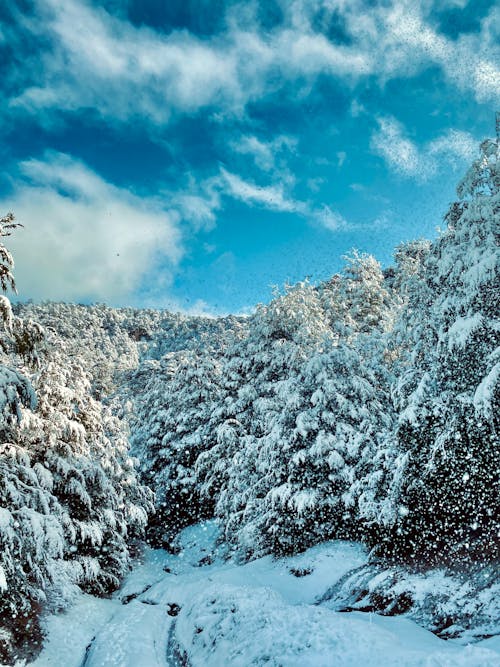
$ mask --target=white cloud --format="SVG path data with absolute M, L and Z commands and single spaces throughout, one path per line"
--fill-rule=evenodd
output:
M 223 194 L 243 202 L 251 206 L 256 206 L 279 212 L 288 212 L 297 214 L 309 221 L 320 225 L 333 232 L 346 229 L 348 224 L 341 214 L 325 204 L 314 205 L 310 202 L 296 199 L 286 193 L 282 185 L 259 186 L 221 168 L 221 186 Z
M 369 74 L 373 71 L 373 59 L 369 52 L 342 46 L 335 45 L 322 34 L 311 32 L 307 28 L 303 33 L 296 30 L 283 31 L 277 40 L 275 45 L 282 56 L 282 67 L 295 76 L 311 75 L 315 76 L 320 73 L 327 73 L 343 76 L 354 81 L 361 76 Z
M 277 163 L 281 163 L 281 156 L 294 151 L 298 142 L 295 137 L 284 135 L 280 135 L 269 141 L 263 141 L 252 135 L 243 135 L 236 141 L 231 142 L 231 147 L 235 152 L 252 156 L 257 167 L 263 171 L 269 172 L 278 170 L 282 171 L 282 165 L 277 166 Z
M 238 105 L 242 87 L 236 69 L 236 60 L 227 51 L 225 43 L 207 43 L 187 33 L 179 32 L 166 36 L 145 27 L 137 27 L 83 1 L 73 0 L 44 0 L 38 3 L 40 15 L 27 26 L 33 33 L 48 37 L 52 42 L 52 49 L 43 54 L 44 78 L 25 90 L 12 104 L 32 110 L 56 107 L 63 110 L 74 110 L 84 107 L 96 107 L 101 115 L 119 120 L 127 120 L 139 114 L 154 124 L 161 124 L 167 121 L 173 109 L 188 112 L 212 103 Z
M 427 145 L 426 150 L 430 156 L 443 157 L 457 166 L 461 163 L 470 163 L 478 154 L 478 150 L 479 142 L 472 137 L 472 135 L 466 132 L 454 130 L 449 130 L 448 132 L 432 141 Z
M 438 0 L 434 2 L 437 9 L 450 8 L 448 7 L 455 8 L 464 9 L 470 1 L 468 0 Z
M 183 221 L 188 222 L 195 232 L 202 230 L 209 231 L 216 226 L 216 214 L 220 210 L 222 205 L 219 192 L 217 189 L 217 179 L 208 179 L 202 182 L 198 185 L 191 179 L 189 184 L 185 189 L 178 192 L 168 193 L 164 193 L 164 198 L 168 200 L 172 208 L 178 212 Z
M 379 118 L 379 131 L 373 135 L 371 144 L 373 149 L 384 158 L 386 162 L 390 167 L 406 176 L 422 176 L 426 170 L 426 166 L 422 161 L 416 145 L 411 140 L 404 136 L 404 129 L 402 125 L 393 118 Z
M 336 153 L 337 161 L 337 167 L 340 168 L 342 167 L 346 159 L 347 155 L 345 151 L 340 151 Z
M 243 136 L 240 140 L 232 143 L 232 149 L 239 153 L 251 155 L 254 159 L 256 165 L 263 171 L 271 171 L 274 167 L 275 163 L 275 159 L 273 151 L 273 147 L 271 143 L 261 141 L 254 136 Z
M 198 195 L 186 194 L 181 194 L 176 198 L 175 202 L 183 214 L 184 218 L 193 223 L 197 229 L 203 228 L 208 230 L 214 227 L 216 222 L 215 207 L 206 199 Z
M 349 112 L 350 110 L 350 113 L 353 118 L 357 118 L 361 116 L 362 114 L 366 113 L 366 108 L 355 99 L 354 98 L 351 102 Z
M 171 297 L 172 280 L 183 254 L 181 227 L 187 233 L 186 223 L 196 232 L 211 229 L 216 223 L 216 213 L 223 208 L 223 198 L 228 197 L 244 202 L 247 206 L 264 208 L 276 212 L 295 213 L 332 231 L 344 230 L 347 224 L 341 215 L 325 205 L 318 207 L 309 202 L 296 199 L 287 192 L 286 184 L 258 185 L 222 168 L 219 174 L 196 185 L 192 179 L 184 190 L 174 193 L 162 193 L 161 198 L 143 198 L 109 183 L 83 163 L 66 154 L 47 152 L 42 159 L 31 159 L 20 164 L 11 197 L 0 201 L 0 210 L 13 210 L 24 227 L 8 240 L 16 261 L 15 274 L 21 298 L 45 299 L 69 301 L 103 301 L 116 304 L 133 302 L 140 289 L 142 304 L 173 308 L 191 312 L 193 306 L 180 303 Z M 199 303 L 192 312 L 206 312 L 206 305 Z M 207 252 L 214 252 L 216 247 L 206 247 Z
M 341 11 L 353 48 L 362 53 L 371 55 L 370 73 L 376 76 L 382 83 L 395 77 L 408 77 L 417 74 L 430 66 L 438 66 L 452 86 L 461 91 L 472 92 L 480 102 L 499 101 L 500 72 L 498 66 L 498 12 L 494 7 L 482 23 L 480 31 L 460 36 L 454 40 L 437 31 L 428 19 L 431 3 L 412 0 L 394 0 L 368 8 L 363 0 L 353 0 L 343 4 Z
M 348 223 L 341 214 L 333 210 L 329 206 L 325 205 L 314 211 L 314 218 L 323 226 L 331 231 L 336 231 L 348 229 Z
M 309 189 L 313 192 L 319 192 L 319 191 L 321 187 L 326 181 L 327 180 L 321 177 L 317 177 L 315 178 L 311 178 L 307 179 L 306 184 Z
M 30 35 L 51 43 L 50 49 L 37 53 L 36 62 L 23 61 L 24 71 L 32 65 L 37 74 L 31 85 L 10 101 L 11 109 L 32 112 L 91 108 L 110 121 L 127 121 L 139 117 L 155 126 L 168 122 L 172 112 L 190 113 L 207 106 L 213 106 L 218 114 L 243 114 L 246 104 L 282 87 L 288 81 L 299 82 L 306 94 L 317 75 L 324 74 L 339 77 L 349 86 L 371 76 L 383 84 L 391 78 L 412 76 L 431 66 L 438 66 L 453 87 L 484 102 L 499 101 L 500 77 L 498 66 L 498 11 L 494 7 L 481 23 L 481 30 L 453 40 L 438 32 L 429 22 L 430 3 L 411 0 L 394 0 L 368 7 L 363 0 L 321 2 L 324 11 L 336 11 L 342 20 L 349 43 L 339 45 L 314 29 L 312 20 L 319 4 L 303 0 L 283 4 L 284 24 L 266 33 L 240 6 L 230 12 L 225 31 L 203 40 L 186 31 L 174 31 L 166 35 L 144 26 L 135 26 L 81 0 L 38 0 L 38 15 L 32 19 L 22 17 L 23 39 Z M 270 159 L 262 146 L 254 145 L 256 157 L 266 169 Z M 354 105 L 350 112 L 360 115 L 361 107 Z
M 314 207 L 310 203 L 296 199 L 287 192 L 286 183 L 260 186 L 222 168 L 219 174 L 198 184 L 191 179 L 183 190 L 162 193 L 158 198 L 143 198 L 109 183 L 83 163 L 66 154 L 47 152 L 42 159 L 31 159 L 20 164 L 12 195 L 0 202 L 0 210 L 13 210 L 24 227 L 10 239 L 9 246 L 16 259 L 15 273 L 21 298 L 83 301 L 130 302 L 147 281 L 147 292 L 143 294 L 142 301 L 148 304 L 181 307 L 169 296 L 172 279 L 183 253 L 181 226 L 187 234 L 186 222 L 194 233 L 211 229 L 216 223 L 216 213 L 223 208 L 223 197 L 230 197 L 253 207 L 260 207 L 276 212 L 294 213 L 334 231 L 345 227 L 345 220 L 328 206 Z
M 159 203 L 152 199 L 142 199 L 105 181 L 82 163 L 60 153 L 48 153 L 43 160 L 30 160 L 21 164 L 22 175 L 16 183 L 13 195 L 0 203 L 0 210 L 13 210 L 24 227 L 11 237 L 9 245 L 16 260 L 15 272 L 20 295 L 38 299 L 69 300 L 103 300 L 116 303 L 129 297 L 138 289 L 144 276 L 149 274 L 149 281 L 166 289 L 170 282 L 172 270 L 179 261 L 182 254 L 177 214 L 165 212 Z M 162 270 L 154 273 L 161 264 Z
M 425 180 L 433 176 L 439 168 L 440 164 L 446 163 L 453 168 L 463 167 L 477 155 L 479 142 L 466 132 L 451 130 L 419 147 L 416 143 L 409 138 L 403 125 L 393 117 L 383 117 L 378 119 L 379 129 L 372 134 L 371 144 L 372 150 L 383 158 L 390 168 L 406 177 Z
M 225 194 L 228 194 L 234 198 L 251 205 L 261 206 L 265 208 L 281 212 L 287 212 L 304 213 L 306 209 L 305 203 L 286 196 L 283 186 L 279 185 L 260 186 L 245 180 L 221 167 L 221 175 L 225 184 Z

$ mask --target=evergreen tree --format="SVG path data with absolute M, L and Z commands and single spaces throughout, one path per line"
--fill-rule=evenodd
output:
M 321 347 L 330 330 L 315 290 L 305 282 L 288 289 L 285 294 L 277 297 L 267 306 L 261 306 L 251 319 L 248 337 L 230 349 L 222 373 L 225 383 L 225 396 L 223 402 L 212 411 L 211 426 L 216 436 L 216 443 L 200 457 L 197 463 L 197 473 L 206 497 L 216 498 L 216 512 L 223 522 L 226 540 L 249 552 L 257 553 L 259 548 L 253 537 L 241 540 L 242 532 L 250 533 L 254 510 L 257 511 L 266 490 L 266 472 L 259 462 L 266 439 L 272 438 L 276 430 L 276 420 L 282 411 L 282 401 L 278 391 L 282 384 L 295 376 L 313 350 Z
M 3 242 L 0 242 L 0 287 L 5 293 L 9 288 L 16 292 L 15 280 L 12 271 L 14 265 L 14 261 L 12 255 L 8 249 L 4 246 Z M 0 218 L 0 238 L 6 237 L 10 236 L 13 230 L 20 226 L 20 223 L 16 222 L 13 214 L 11 212 Z
M 218 362 L 209 354 L 191 351 L 181 351 L 168 353 L 160 362 L 148 363 L 145 385 L 132 422 L 134 449 L 140 459 L 144 480 L 154 488 L 156 493 L 156 512 L 150 537 L 156 542 L 168 545 L 180 529 L 204 517 L 212 515 L 213 508 L 207 500 L 201 501 L 199 488 L 195 480 L 194 465 L 199 455 L 212 444 L 209 419 L 212 408 L 219 398 L 220 371 Z
M 403 325 L 418 342 L 394 388 L 394 395 L 400 415 L 395 441 L 395 460 L 390 497 L 390 529 L 385 538 L 386 551 L 432 563 L 461 559 L 488 560 L 499 558 L 499 423 L 499 284 L 499 257 L 500 227 L 498 142 L 486 141 L 481 146 L 481 153 L 458 188 L 460 200 L 452 205 L 446 217 L 448 225 L 425 259 L 423 281 L 410 295 L 403 317 Z
M 379 265 L 370 257 L 354 255 L 345 274 L 319 290 L 301 283 L 257 315 L 246 346 L 252 345 L 252 355 L 246 350 L 241 354 L 252 371 L 262 369 L 259 375 L 247 375 L 247 385 L 238 392 L 239 397 L 249 397 L 250 401 L 243 411 L 236 411 L 239 432 L 228 463 L 227 481 L 216 507 L 225 526 L 226 537 L 244 557 L 272 552 L 278 554 L 297 552 L 330 537 L 360 535 L 360 501 L 366 504 L 369 494 L 368 471 L 377 452 L 377 431 L 389 428 L 388 379 L 375 362 L 375 347 L 382 349 L 382 333 L 390 301 Z M 365 365 L 365 356 L 371 355 L 373 370 Z M 375 327 L 377 342 L 372 337 Z

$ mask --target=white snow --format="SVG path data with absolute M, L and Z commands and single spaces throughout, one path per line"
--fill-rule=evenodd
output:
M 483 325 L 483 315 L 480 313 L 476 313 L 467 317 L 458 317 L 449 329 L 447 333 L 448 337 L 448 349 L 451 350 L 456 347 L 461 348 L 465 347 L 471 335 Z
M 341 541 L 329 542 L 312 548 L 298 556 L 276 560 L 268 556 L 243 565 L 223 560 L 214 546 L 217 532 L 214 522 L 206 522 L 185 530 L 181 535 L 181 551 L 176 556 L 161 550 L 148 550 L 112 599 L 104 600 L 82 595 L 68 612 L 46 618 L 48 637 L 44 651 L 34 663 L 35 667 L 167 667 L 181 664 L 174 654 L 187 655 L 190 667 L 214 667 L 264 665 L 291 667 L 371 667 L 497 667 L 500 663 L 500 640 L 496 637 L 468 646 L 440 639 L 405 617 L 384 617 L 360 612 L 343 613 L 315 603 L 342 575 L 366 562 L 366 553 L 360 545 Z M 208 555 L 214 558 L 212 564 L 200 566 L 199 561 Z M 182 609 L 177 616 L 168 615 L 176 604 Z
M 473 398 L 474 407 L 479 414 L 483 414 L 487 418 L 492 418 L 495 409 L 494 402 L 494 395 L 500 381 L 500 363 L 497 363 L 483 379 L 477 388 Z

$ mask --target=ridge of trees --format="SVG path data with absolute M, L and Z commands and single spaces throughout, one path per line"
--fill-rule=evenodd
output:
M 445 218 L 447 227 L 433 243 L 421 240 L 401 244 L 395 251 L 395 266 L 384 271 L 373 257 L 352 252 L 342 273 L 315 287 L 305 281 L 288 287 L 248 317 L 204 318 L 154 311 L 62 304 L 12 304 L 0 296 L 0 659 L 9 662 L 33 649 L 22 642 L 27 635 L 40 642 L 39 612 L 62 608 L 79 589 L 102 595 L 116 588 L 130 561 L 131 545 L 149 520 L 149 540 L 172 549 L 178 530 L 204 517 L 217 517 L 229 555 L 242 559 L 295 553 L 329 538 L 351 538 L 365 541 L 379 558 L 422 566 L 497 563 L 500 555 L 499 431 L 500 375 L 500 226 L 498 141 L 487 140 L 462 182 Z M 12 256 L 0 242 L 0 286 L 15 289 Z M 0 220 L 0 240 L 17 228 L 12 215 Z
M 382 557 L 428 565 L 464 562 L 492 562 L 499 558 L 499 329 L 499 193 L 498 141 L 488 140 L 481 145 L 480 154 L 457 189 L 458 197 L 445 216 L 447 227 L 435 242 L 419 241 L 401 244 L 395 251 L 395 267 L 384 272 L 373 257 L 353 253 L 343 273 L 316 287 L 303 283 L 289 287 L 247 319 L 247 331 L 215 349 L 199 349 L 194 356 L 168 355 L 148 373 L 146 389 L 138 401 L 134 445 L 161 503 L 154 534 L 164 533 L 165 545 L 189 517 L 200 517 L 200 507 L 220 520 L 225 540 L 238 558 L 294 553 L 330 537 L 356 537 L 365 540 Z

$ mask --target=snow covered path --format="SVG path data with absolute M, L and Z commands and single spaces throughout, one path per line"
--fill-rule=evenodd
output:
M 85 595 L 67 612 L 47 619 L 48 638 L 45 649 L 34 665 L 40 667 L 213 667 L 261 665 L 291 667 L 459 667 L 498 667 L 500 663 L 500 641 L 496 637 L 470 647 L 442 640 L 403 617 L 385 617 L 363 613 L 341 613 L 314 603 L 329 587 L 349 570 L 364 563 L 367 557 L 359 545 L 343 542 L 332 542 L 311 549 L 300 556 L 273 561 L 269 556 L 240 567 L 217 558 L 211 563 L 199 565 L 200 561 L 212 553 L 215 533 L 214 526 L 209 523 L 185 530 L 182 539 L 183 550 L 176 556 L 160 550 L 147 552 L 144 561 L 130 574 L 121 590 L 110 600 L 98 600 Z

